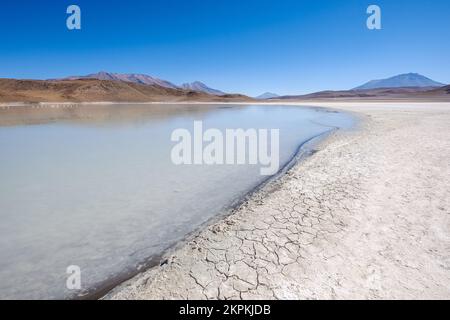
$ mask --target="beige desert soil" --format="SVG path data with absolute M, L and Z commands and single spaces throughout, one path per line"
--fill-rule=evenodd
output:
M 450 104 L 370 104 L 366 103 L 336 104 L 327 103 L 327 106 L 354 112 L 361 120 L 356 130 L 337 132 L 320 144 L 312 156 L 295 166 L 286 174 L 266 186 L 224 219 L 206 228 L 178 249 L 167 255 L 168 263 L 146 271 L 117 288 L 104 298 L 117 299 L 401 299 L 450 299 Z

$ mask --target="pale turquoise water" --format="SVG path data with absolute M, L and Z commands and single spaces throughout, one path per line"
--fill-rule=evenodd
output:
M 205 128 L 280 128 L 280 149 L 281 165 L 288 161 L 302 142 L 313 136 L 331 130 L 329 126 L 350 127 L 353 120 L 346 114 L 306 108 L 284 106 L 225 106 L 203 106 L 200 112 L 186 105 L 184 111 L 140 113 L 136 116 L 117 117 L 106 112 L 89 119 L 89 108 L 83 118 L 75 117 L 52 118 L 51 123 L 43 119 L 32 125 L 11 125 L 0 129 L 0 298 L 65 298 L 77 293 L 66 289 L 66 266 L 79 265 L 82 272 L 82 288 L 87 290 L 128 270 L 133 271 L 148 258 L 159 253 L 218 214 L 266 178 L 259 174 L 259 166 L 237 165 L 209 166 L 174 166 L 170 158 L 170 151 L 174 144 L 169 137 L 175 128 L 193 128 L 193 120 L 203 120 Z M 173 107 L 165 105 L 139 106 L 164 111 Z M 110 107 L 114 110 L 137 107 L 122 105 Z

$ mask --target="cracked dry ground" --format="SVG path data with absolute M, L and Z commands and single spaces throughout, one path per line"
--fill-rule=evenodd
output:
M 425 107 L 409 108 L 355 108 L 362 120 L 359 129 L 351 132 L 338 132 L 321 144 L 314 155 L 294 167 L 285 175 L 267 186 L 225 219 L 209 227 L 176 251 L 168 255 L 168 264 L 147 271 L 122 286 L 107 297 L 115 299 L 363 299 L 450 298 L 450 185 L 450 108 Z

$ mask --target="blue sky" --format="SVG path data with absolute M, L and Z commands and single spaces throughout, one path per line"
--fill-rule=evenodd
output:
M 102 70 L 123 73 L 145 73 L 177 83 L 201 80 L 210 86 L 229 92 L 238 92 L 255 95 L 268 91 L 284 94 L 297 94 L 329 89 L 349 89 L 372 79 L 382 78 L 401 73 L 418 72 L 440 82 L 450 83 L 450 0 L 374 0 L 370 1 L 354 0 L 256 0 L 191 0 L 187 1 L 171 0 L 124 1 L 44 0 L 35 1 L 16 0 L 0 3 L 0 77 L 41 79 L 86 74 Z M 71 4 L 79 4 L 82 14 L 82 30 L 70 31 L 66 28 L 66 7 Z M 382 30 L 367 30 L 366 25 L 366 8 L 371 4 L 380 5 L 382 12 Z

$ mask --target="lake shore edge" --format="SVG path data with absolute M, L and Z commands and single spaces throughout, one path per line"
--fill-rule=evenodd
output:
M 332 128 L 320 134 L 313 136 L 300 144 L 296 151 L 288 161 L 279 170 L 275 175 L 271 176 L 259 183 L 216 216 L 204 223 L 198 228 L 185 236 L 184 239 L 176 243 L 172 244 L 158 256 L 150 257 L 149 263 L 144 263 L 142 268 L 138 271 L 123 274 L 114 279 L 107 280 L 104 284 L 99 284 L 102 288 L 94 290 L 81 297 L 74 297 L 71 299 L 86 299 L 90 300 L 97 299 L 114 299 L 129 287 L 138 284 L 142 281 L 142 277 L 146 278 L 148 273 L 157 272 L 160 268 L 164 268 L 178 252 L 193 243 L 207 230 L 228 221 L 233 220 L 233 215 L 238 212 L 251 201 L 263 198 L 275 188 L 280 188 L 281 181 L 290 170 L 306 161 L 330 139 L 336 138 L 337 133 L 343 131 L 343 134 L 360 130 L 361 122 L 365 121 L 361 115 L 354 112 L 334 109 L 322 104 L 314 104 L 306 105 L 302 103 L 292 103 L 287 105 L 308 108 L 316 108 L 330 112 L 343 112 L 348 114 L 356 121 L 350 129 L 338 128 Z M 236 103 L 223 102 L 214 104 L 251 105 L 255 103 Z M 261 103 L 261 105 L 284 105 L 279 103 Z M 193 103 L 173 103 L 176 104 L 209 104 L 201 102 Z
M 227 217 L 207 227 L 182 246 L 171 252 L 162 266 L 149 269 L 116 288 L 103 298 L 109 299 L 325 299 L 356 298 L 449 298 L 448 251 L 450 243 L 445 227 L 449 222 L 446 213 L 450 191 L 447 180 L 440 182 L 436 180 L 448 166 L 443 162 L 449 154 L 445 125 L 450 117 L 450 104 L 365 104 L 359 103 L 309 104 L 315 106 L 325 106 L 357 114 L 362 120 L 357 130 L 346 132 L 335 132 L 316 147 L 318 151 L 301 163 L 295 165 L 283 176 L 270 183 L 271 193 L 258 192 Z M 418 150 L 417 141 L 418 129 L 427 129 L 428 136 L 434 140 L 427 155 Z M 412 165 L 419 165 L 431 175 L 423 181 L 414 177 L 414 170 L 409 170 Z M 406 155 L 396 156 L 392 147 L 417 156 L 405 164 L 399 164 Z M 434 197 L 432 209 L 423 210 L 424 198 L 429 199 L 430 193 L 444 193 Z M 379 233 L 385 228 L 396 231 L 392 234 Z M 394 177 L 398 178 L 397 185 L 387 182 Z M 393 157 L 390 161 L 380 163 L 380 159 Z M 402 203 L 404 197 L 410 198 L 410 203 Z M 405 223 L 416 232 L 405 230 Z M 386 192 L 396 191 L 386 198 Z M 422 237 L 416 234 L 420 228 Z M 428 164 L 431 157 L 435 163 Z
M 181 240 L 174 243 L 170 243 L 160 254 L 151 256 L 140 263 L 138 269 L 127 270 L 112 277 L 85 290 L 80 293 L 67 297 L 67 299 L 78 300 L 94 300 L 101 299 L 106 297 L 131 281 L 150 270 L 159 268 L 167 263 L 173 254 L 188 244 L 201 234 L 204 230 L 221 222 L 231 216 L 242 206 L 250 200 L 270 192 L 273 183 L 280 179 L 293 167 L 300 164 L 313 154 L 318 146 L 336 132 L 340 130 L 353 130 L 354 123 L 351 129 L 332 127 L 321 133 L 314 135 L 303 141 L 299 144 L 296 150 L 288 160 L 281 166 L 276 174 L 266 177 L 263 181 L 259 182 L 228 205 L 216 215 L 203 223 L 197 228 L 184 236 Z M 325 112 L 337 112 L 327 107 L 317 106 L 310 106 L 298 105 L 303 108 L 319 109 Z M 357 122 L 358 115 L 344 111 Z

